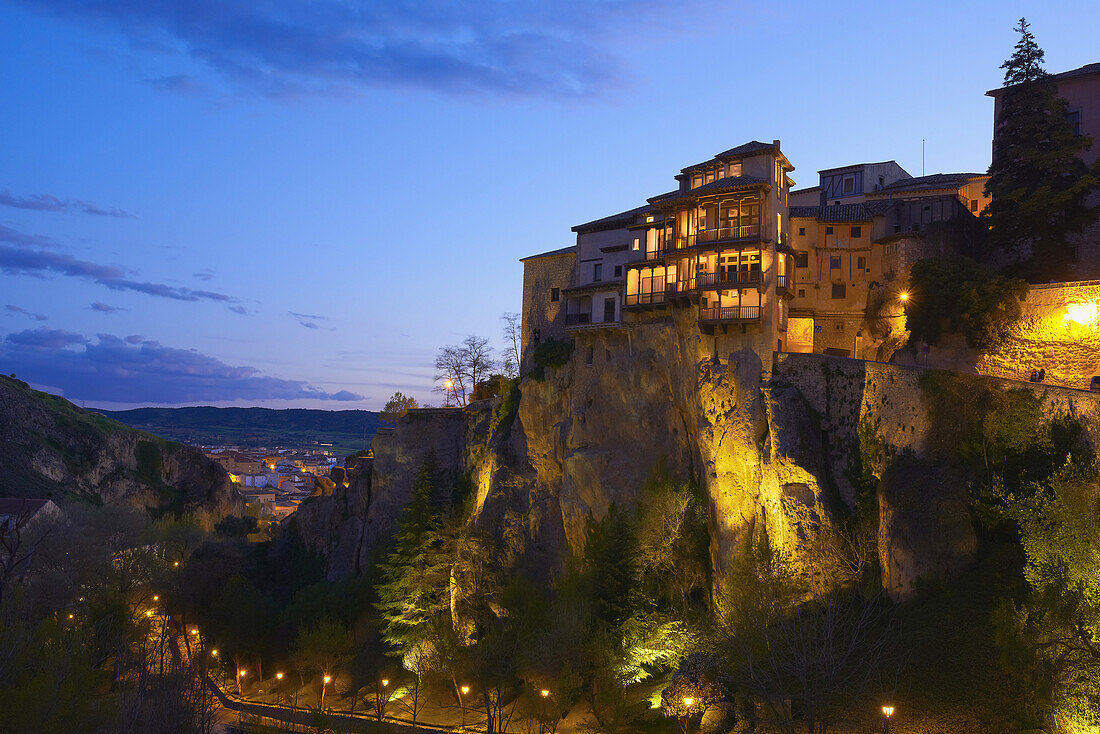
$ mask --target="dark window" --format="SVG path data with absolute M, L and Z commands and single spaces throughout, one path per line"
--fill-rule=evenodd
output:
M 560 288 L 551 288 L 551 294 L 550 298 L 551 302 L 555 302 L 559 301 L 560 297 Z
M 616 299 L 612 298 L 606 298 L 604 301 L 604 311 L 603 322 L 615 322 Z
M 615 266 L 614 267 L 614 277 L 618 278 L 622 276 L 622 267 L 621 265 L 617 265 Z
M 840 269 L 841 265 L 841 256 L 830 256 L 830 269 Z
M 537 329 L 533 329 L 533 343 L 536 345 L 540 344 L 541 333 L 541 329 L 535 328 Z
M 1073 130 L 1073 135 L 1078 136 L 1081 134 L 1080 129 L 1080 110 L 1074 110 L 1067 113 L 1066 118 Z
M 837 322 L 834 328 L 838 331 L 843 331 L 845 328 L 845 324 L 842 322 Z
M 846 285 L 842 283 L 838 284 L 832 284 L 832 299 L 841 299 L 845 298 L 846 292 Z M 841 325 L 839 328 L 843 328 Z
M 602 281 L 602 263 L 596 263 L 593 267 L 593 279 L 596 283 Z
M 853 238 L 857 238 L 861 236 L 861 226 L 852 226 L 850 230 L 850 236 Z
M 970 212 L 978 212 L 978 200 L 973 198 L 970 202 Z
M 586 365 L 590 367 L 593 363 L 594 353 L 594 347 L 588 346 L 586 354 Z
M 863 270 L 861 269 L 866 269 L 866 257 L 861 256 L 857 258 L 857 268 Z
M 798 231 L 799 236 L 805 236 L 805 229 L 804 227 L 800 227 Z
M 803 298 L 801 297 L 805 297 L 805 289 L 798 289 L 798 297 Z
M 826 235 L 832 235 L 833 233 L 833 227 L 829 225 L 826 229 Z
M 854 177 L 849 176 L 844 178 L 843 183 L 843 190 L 846 194 L 854 192 Z
M 803 268 L 808 267 L 808 253 L 804 252 L 797 252 L 795 256 L 795 261 L 796 267 Z

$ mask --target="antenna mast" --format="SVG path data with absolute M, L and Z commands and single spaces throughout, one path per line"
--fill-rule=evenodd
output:
M 922 177 L 925 176 L 925 140 L 926 139 L 922 138 Z

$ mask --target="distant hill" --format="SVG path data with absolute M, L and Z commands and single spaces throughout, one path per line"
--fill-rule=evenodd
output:
M 378 412 L 359 410 L 334 411 L 299 409 L 185 407 L 181 408 L 144 408 L 122 411 L 98 411 L 109 418 L 168 439 L 194 445 L 202 444 L 240 445 L 246 447 L 273 446 L 277 445 L 292 448 L 320 448 L 322 444 L 332 444 L 331 449 L 339 454 L 350 454 L 367 447 L 380 423 Z
M 193 447 L 181 445 L 132 428 L 89 410 L 81 409 L 63 398 L 31 389 L 25 382 L 0 374 L 0 496 L 46 498 L 60 500 L 78 497 L 96 504 L 120 504 L 147 508 L 157 512 L 202 509 L 231 511 L 238 503 L 226 470 Z

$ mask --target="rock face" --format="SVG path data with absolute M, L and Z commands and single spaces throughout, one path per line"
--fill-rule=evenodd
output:
M 589 517 L 601 518 L 612 504 L 633 505 L 653 472 L 699 483 L 708 499 L 712 558 L 719 571 L 733 552 L 751 538 L 764 536 L 798 560 L 854 512 L 861 491 L 878 500 L 878 555 L 885 588 L 897 599 L 913 593 L 920 579 L 953 575 L 973 557 L 977 543 L 967 510 L 965 484 L 938 473 L 928 449 L 931 426 L 915 368 L 814 355 L 781 354 L 768 366 L 752 350 L 740 350 L 727 337 L 701 335 L 694 323 L 666 319 L 625 329 L 579 332 L 571 361 L 540 380 L 524 379 L 516 418 L 500 422 L 496 403 L 482 403 L 463 410 L 410 411 L 393 432 L 375 437 L 373 465 L 345 490 L 302 504 L 298 521 L 303 538 L 327 554 L 330 575 L 362 572 L 372 553 L 392 534 L 419 466 L 430 452 L 447 478 L 466 478 L 476 491 L 476 521 L 493 530 L 506 557 L 536 572 L 558 569 L 569 553 L 583 549 Z M 1099 413 L 1097 395 L 1054 388 L 1039 388 L 1049 412 Z
M 170 443 L 77 407 L 62 398 L 31 390 L 26 384 L 12 378 L 0 377 L 0 496 L 62 498 L 76 496 L 97 502 L 145 507 L 155 511 L 198 508 L 231 510 L 236 502 L 229 477 L 221 467 L 193 447 Z

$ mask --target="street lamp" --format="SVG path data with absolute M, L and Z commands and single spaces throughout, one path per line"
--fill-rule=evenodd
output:
M 276 675 L 277 680 L 281 681 L 285 675 L 281 672 L 277 672 Z
M 541 689 L 540 693 L 543 698 L 547 698 L 550 694 L 549 690 L 545 689 Z
M 900 300 L 903 301 L 907 301 L 909 297 L 909 293 L 907 292 L 901 292 L 899 295 Z
M 326 689 L 328 684 L 331 680 L 331 676 L 327 675 L 323 675 L 323 684 L 321 697 L 320 701 L 320 705 L 323 710 Z
M 463 729 L 465 726 L 465 708 L 464 697 L 470 692 L 470 688 L 467 684 L 460 687 L 460 693 L 459 700 L 462 723 Z
M 884 705 L 881 710 L 884 715 L 886 719 L 885 734 L 889 734 L 889 726 L 890 718 L 894 712 L 894 707 L 891 705 Z
M 688 734 L 689 730 L 691 713 L 691 709 L 695 701 L 694 697 L 686 696 L 682 698 L 685 710 L 682 720 L 682 728 L 683 734 Z

